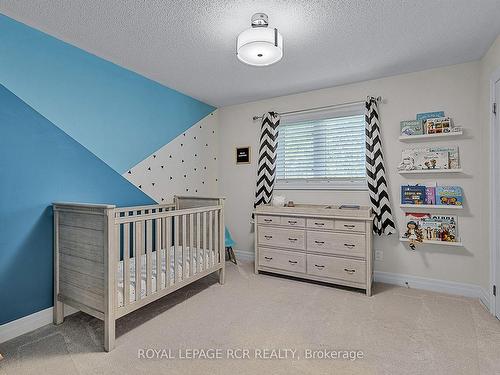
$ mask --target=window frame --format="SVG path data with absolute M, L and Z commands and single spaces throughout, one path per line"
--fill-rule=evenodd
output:
M 364 191 L 368 190 L 366 173 L 364 178 L 350 179 L 330 178 L 278 179 L 277 174 L 274 190 L 335 190 L 358 191 Z M 326 110 L 312 112 L 287 115 L 282 116 L 280 123 L 280 127 L 299 122 L 319 120 L 340 117 L 344 117 L 360 115 L 365 115 L 364 107 L 361 102 L 360 104 L 353 104 Z M 278 149 L 280 147 L 278 135 Z

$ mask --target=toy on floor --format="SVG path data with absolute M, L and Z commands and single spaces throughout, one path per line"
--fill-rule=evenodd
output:
M 233 240 L 227 227 L 225 227 L 225 242 L 226 256 L 226 260 L 231 260 L 234 264 L 238 264 L 237 263 L 233 247 L 235 245 L 235 241 Z

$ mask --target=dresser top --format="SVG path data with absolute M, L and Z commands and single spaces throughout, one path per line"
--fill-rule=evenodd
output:
M 310 216 L 325 217 L 350 218 L 361 220 L 372 220 L 373 216 L 370 207 L 366 206 L 360 206 L 359 209 L 341 208 L 337 205 L 325 205 L 303 204 L 297 204 L 293 207 L 277 207 L 270 205 L 260 205 L 255 208 L 255 214 L 286 215 Z

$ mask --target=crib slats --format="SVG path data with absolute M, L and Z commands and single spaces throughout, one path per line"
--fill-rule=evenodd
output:
M 159 292 L 161 290 L 162 270 L 162 261 L 161 257 L 162 251 L 162 234 L 163 236 L 162 228 L 162 219 L 155 219 L 156 231 L 156 247 L 155 245 L 156 253 L 156 292 Z
M 219 229 L 219 214 L 218 216 L 219 211 L 214 211 L 214 262 L 212 263 L 216 264 L 219 263 L 218 255 L 219 241 L 219 235 L 218 237 Z
M 174 283 L 178 282 L 179 281 L 178 268 L 178 254 L 179 244 L 178 246 L 179 240 L 179 216 L 174 216 L 174 256 L 173 273 Z
M 186 276 L 187 260 L 187 255 L 186 234 L 186 215 L 182 215 L 182 277 L 181 275 L 182 280 L 184 280 Z
M 141 278 L 141 257 L 143 252 L 144 240 L 144 232 L 143 228 L 145 221 L 139 221 L 135 223 L 135 250 L 134 254 L 135 260 L 135 301 L 139 301 L 141 298 L 141 291 L 142 287 Z
M 131 228 L 128 223 L 123 225 L 123 305 L 130 305 L 132 275 L 130 271 L 131 262 L 130 255 L 131 249 L 135 262 L 135 296 L 134 301 L 140 301 L 144 292 L 144 296 L 149 296 L 175 284 L 218 265 L 221 261 L 223 244 L 221 213 L 219 209 L 212 208 L 202 212 L 190 212 L 161 218 L 155 217 L 134 222 Z M 133 230 L 133 248 L 130 247 L 130 235 Z M 145 289 L 143 285 L 144 269 L 146 274 Z M 166 271 L 162 268 L 166 263 Z M 152 263 L 156 263 L 155 270 Z
M 189 250 L 190 254 L 189 258 L 190 260 L 189 269 L 189 273 L 188 277 L 194 275 L 194 269 L 198 259 L 196 259 L 196 255 L 193 248 L 194 246 L 193 242 L 194 232 L 194 218 L 192 214 L 188 214 L 189 220 Z
M 146 295 L 152 295 L 152 251 L 153 237 L 152 233 L 153 220 L 146 220 Z
M 205 270 L 207 266 L 207 256 L 206 249 L 207 235 L 206 231 L 207 225 L 207 213 L 205 210 L 203 213 L 203 228 L 202 232 L 203 242 L 202 252 L 203 256 L 203 270 Z
M 118 304 L 118 284 L 119 280 L 116 276 L 116 264 L 120 264 L 121 259 L 120 258 L 120 232 L 121 230 L 120 225 L 113 225 L 115 236 L 114 241 L 115 259 L 111 260 L 112 264 L 111 268 L 115 274 L 115 276 L 112 278 L 114 282 L 112 296 L 111 294 L 112 305 L 110 308 L 112 311 Z
M 219 236 L 219 251 L 218 255 L 220 264 L 225 262 L 225 236 L 224 215 L 222 210 L 219 210 L 219 219 L 220 217 L 218 234 Z
M 197 271 L 195 272 L 201 272 L 202 270 L 202 258 L 200 254 L 201 246 L 201 235 L 200 237 L 201 229 L 201 224 L 200 213 L 196 213 L 196 243 L 197 263 Z
M 164 218 L 164 241 L 166 270 L 165 281 L 165 287 L 170 286 L 170 280 L 171 260 L 171 254 L 170 252 L 172 244 L 171 232 L 172 228 L 172 221 L 171 217 Z
M 129 264 L 130 256 L 130 224 L 126 222 L 123 226 L 123 306 L 129 305 L 130 299 L 130 262 Z
M 214 264 L 214 254 L 212 253 L 213 249 L 213 229 L 213 211 L 209 211 L 208 214 L 209 221 L 208 222 L 208 255 L 209 253 L 208 259 L 210 260 L 209 267 L 212 267 Z

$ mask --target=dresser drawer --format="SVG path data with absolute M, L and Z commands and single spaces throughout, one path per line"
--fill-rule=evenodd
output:
M 331 219 L 322 219 L 308 218 L 307 221 L 307 227 L 309 228 L 322 229 L 326 229 L 330 230 L 334 229 L 334 221 Z
M 270 249 L 259 248 L 259 265 L 261 266 L 284 270 L 297 272 L 304 273 L 306 272 L 306 254 L 304 253 L 295 252 L 282 250 Z
M 312 251 L 330 254 L 346 255 L 360 257 L 365 257 L 365 236 L 358 234 L 351 234 L 337 233 L 313 231 L 307 231 L 307 250 Z
M 357 232 L 365 232 L 365 222 L 363 221 L 347 220 L 335 220 L 335 229 L 339 230 L 343 230 Z
M 292 227 L 305 227 L 305 219 L 303 218 L 294 217 L 284 216 L 285 217 L 281 217 L 281 225 Z
M 284 247 L 288 248 L 305 250 L 305 231 L 293 229 L 258 226 L 258 241 L 259 245 Z
M 307 254 L 307 274 L 316 276 L 332 278 L 357 283 L 366 283 L 366 265 L 365 261 L 317 255 Z
M 279 225 L 281 222 L 281 217 L 279 216 L 262 215 L 258 215 L 257 218 L 257 223 L 260 224 L 270 224 Z

